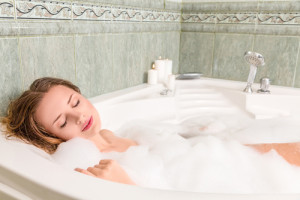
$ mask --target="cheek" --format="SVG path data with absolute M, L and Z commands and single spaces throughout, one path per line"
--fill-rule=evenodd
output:
M 52 135 L 53 135 L 64 140 L 67 140 L 66 136 L 62 131 L 52 130 L 51 131 Z
M 93 110 L 93 115 L 95 119 L 95 122 L 93 123 L 96 123 L 98 131 L 99 130 L 101 129 L 101 120 L 100 116 L 98 112 L 92 104 L 90 104 L 89 107 L 90 110 Z
M 76 131 L 74 130 L 70 127 L 66 127 L 60 130 L 61 129 L 55 129 L 51 130 L 52 135 L 53 135 L 66 141 L 67 141 L 75 137 L 76 137 Z

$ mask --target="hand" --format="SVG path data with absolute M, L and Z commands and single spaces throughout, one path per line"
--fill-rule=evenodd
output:
M 87 175 L 103 179 L 115 182 L 127 184 L 135 185 L 135 184 L 130 178 L 128 175 L 116 161 L 112 160 L 101 160 L 98 165 L 93 166 L 95 167 L 90 167 L 86 170 L 78 168 L 74 169 L 77 171 Z
M 123 152 L 127 150 L 130 146 L 136 146 L 137 144 L 136 142 L 127 138 L 122 138 L 114 135 L 113 132 L 112 132 L 108 130 L 104 129 L 100 131 L 100 134 L 102 137 L 109 145 L 100 151 L 103 152 L 108 152 L 112 151 Z

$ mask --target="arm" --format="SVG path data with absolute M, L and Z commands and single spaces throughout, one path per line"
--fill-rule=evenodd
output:
M 121 167 L 116 161 L 112 160 L 101 160 L 98 164 L 93 167 L 90 167 L 86 169 L 88 170 L 78 168 L 74 169 L 77 171 L 87 175 L 103 179 L 110 181 L 126 184 L 135 185 L 135 184 L 128 175 Z
M 249 146 L 253 148 L 262 153 L 264 153 L 268 152 L 273 149 L 276 150 L 279 155 L 280 155 L 288 162 L 295 165 L 300 166 L 300 142 L 296 142 L 298 143 L 279 143 L 261 144 L 247 144 L 247 146 Z

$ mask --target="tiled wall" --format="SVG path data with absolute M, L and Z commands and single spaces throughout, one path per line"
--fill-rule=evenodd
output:
M 99 0 L 79 1 L 67 0 L 63 1 L 35 0 L 0 0 L 0 50 L 1 60 L 0 71 L 0 114 L 3 114 L 10 99 L 20 94 L 34 79 L 44 76 L 54 76 L 69 79 L 79 86 L 85 96 L 90 97 L 123 88 L 140 84 L 146 81 L 146 72 L 151 66 L 152 62 L 160 56 L 173 60 L 173 73 L 195 71 L 202 72 L 209 77 L 246 81 L 250 67 L 243 59 L 244 52 L 248 50 L 260 52 L 265 58 L 266 65 L 258 69 L 256 83 L 261 76 L 270 76 L 272 84 L 295 87 L 300 87 L 300 62 L 299 58 L 300 48 L 300 0 L 275 1 L 265 0 L 233 0 L 229 2 L 224 0 Z
M 162 56 L 173 60 L 173 72 L 177 74 L 179 65 L 179 55 L 181 4 L 177 2 L 164 0 L 113 0 L 67 1 L 15 0 L 0 0 L 0 54 L 1 58 L 0 65 L 0 114 L 4 113 L 9 100 L 20 94 L 23 90 L 27 89 L 30 83 L 37 78 L 44 76 L 51 76 L 60 77 L 70 80 L 79 86 L 85 96 L 90 97 L 123 88 L 140 84 L 146 81 L 146 73 L 155 59 Z
M 259 52 L 264 56 L 266 65 L 258 68 L 256 79 L 257 83 L 261 77 L 266 76 L 270 77 L 272 84 L 294 87 L 300 87 L 300 27 L 300 0 L 295 0 L 291 1 L 247 0 L 225 2 L 220 0 L 195 0 L 192 4 L 190 0 L 183 0 L 182 9 L 182 27 L 180 49 L 180 72 L 196 71 L 204 73 L 206 76 L 233 80 L 246 81 L 249 71 L 249 64 L 246 63 L 243 57 L 244 52 L 249 50 Z

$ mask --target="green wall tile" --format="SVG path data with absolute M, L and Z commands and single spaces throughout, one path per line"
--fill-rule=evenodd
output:
M 11 100 L 17 97 L 22 91 L 22 81 L 20 67 L 19 63 L 18 44 L 18 40 L 15 38 L 11 39 L 0 39 L 0 47 L 1 51 L 0 52 L 1 59 L 0 72 L 1 70 L 0 77 L 0 112 L 0 116 L 2 116 L 6 113 L 7 107 L 10 101 Z
M 214 33 L 202 33 L 186 32 L 181 33 L 180 54 L 180 73 L 191 72 L 202 72 L 205 76 L 210 77 L 211 75 L 212 58 L 213 54 L 214 37 Z
M 130 74 L 132 71 L 138 64 L 133 63 L 135 62 L 139 62 L 133 57 L 138 57 L 139 59 L 139 54 L 137 54 L 137 50 L 131 49 L 134 48 L 140 48 L 140 43 L 137 38 L 138 34 L 116 34 L 114 35 L 113 36 L 113 62 L 113 78 L 114 82 L 113 87 L 114 90 L 122 89 L 128 87 L 132 84 L 136 84 L 135 83 L 138 78 L 134 77 L 137 74 Z M 134 42 L 137 42 L 136 46 L 135 46 Z M 130 79 L 134 79 L 131 82 Z
M 241 34 L 216 34 L 214 50 L 213 73 L 213 77 L 218 78 L 233 80 L 246 81 L 248 77 L 250 67 L 249 66 L 244 59 L 244 53 L 252 49 L 253 39 L 253 35 Z
M 114 35 L 113 36 L 113 58 L 114 56 L 113 65 L 113 79 L 114 81 L 113 86 L 113 90 L 116 90 L 121 89 L 127 87 L 128 71 L 128 66 L 124 64 L 128 62 L 127 55 L 123 52 L 127 52 L 127 50 L 125 46 L 126 44 L 126 35 L 124 34 L 116 34 Z
M 160 52 L 161 50 L 160 51 L 161 46 L 157 46 L 157 34 L 155 33 L 142 33 L 141 36 L 141 55 L 148 55 L 146 56 L 142 56 L 141 63 L 141 65 L 143 69 L 143 82 L 146 82 L 147 80 L 147 73 L 150 68 L 151 70 L 151 67 L 155 59 L 158 59 L 158 56 L 161 56 L 162 52 Z
M 111 34 L 100 34 L 102 35 L 90 36 L 77 36 L 75 44 L 76 48 L 76 63 L 77 83 L 84 88 L 83 92 L 87 97 L 91 97 L 99 95 L 108 92 L 112 91 L 113 77 L 113 63 L 112 48 L 113 42 Z
M 140 33 L 137 33 L 133 34 L 127 34 L 127 38 L 126 45 L 128 55 L 128 63 L 123 63 L 128 66 L 128 77 L 127 81 L 129 87 L 132 86 L 138 85 L 143 83 L 143 68 L 141 65 L 141 35 Z
M 288 36 L 299 36 L 300 34 L 300 30 L 298 26 L 290 25 L 271 25 L 258 24 L 255 29 L 255 33 L 259 35 L 267 35 Z
M 243 34 L 255 34 L 256 32 L 256 25 L 254 24 L 216 24 L 215 26 L 215 30 L 213 30 L 217 33 L 231 33 L 236 34 L 234 33 Z
M 125 1 L 128 2 L 125 0 L 106 0 L 106 2 L 110 4 L 123 5 L 125 4 Z
M 140 5 L 145 8 L 150 8 L 151 2 L 151 0 L 140 0 Z M 129 1 L 130 1 L 131 0 L 129 0 Z
M 297 11 L 295 12 L 299 11 L 300 7 L 300 2 L 299 0 L 295 0 L 277 1 L 266 1 L 264 0 L 259 2 L 259 10 L 262 11 L 290 11 L 288 12 Z
M 183 23 L 185 22 L 181 23 L 181 32 L 201 32 L 203 33 L 207 32 L 211 33 L 215 32 L 216 25 L 214 24 L 210 24 L 194 23 Z
M 106 35 L 102 35 L 100 43 L 97 48 L 101 48 L 101 52 L 99 58 L 101 58 L 101 63 L 99 66 L 95 66 L 94 71 L 95 75 L 92 76 L 92 82 L 91 86 L 93 87 L 93 80 L 95 80 L 96 85 L 99 78 L 100 82 L 99 89 L 100 89 L 98 93 L 98 90 L 96 95 L 97 95 L 110 92 L 113 90 L 113 81 L 114 83 L 113 76 L 113 35 L 111 34 L 107 35 L 106 33 Z M 92 93 L 93 97 L 96 94 Z M 99 74 L 100 72 L 99 77 L 98 76 L 98 72 Z
M 180 2 L 176 2 L 165 0 L 165 9 L 174 10 L 181 10 L 182 6 L 182 3 Z
M 74 44 L 73 37 L 69 37 L 44 37 L 20 38 L 20 44 L 21 60 L 23 72 L 24 82 L 24 87 L 28 88 L 32 81 L 40 77 L 47 76 L 51 76 L 63 78 L 75 82 L 75 73 L 74 50 Z
M 298 52 L 297 56 L 298 60 L 297 58 L 297 63 L 294 76 L 294 85 L 292 86 L 299 88 L 300 88 L 300 55 L 299 57 L 300 50 L 299 52 L 300 48 L 299 50 L 300 46 L 300 42 L 299 41 Z
M 144 69 L 143 78 L 144 76 L 144 82 L 147 82 L 147 73 L 150 68 L 151 70 L 152 65 L 156 59 L 157 60 L 160 56 L 163 58 L 165 58 L 164 47 L 164 43 L 163 39 L 164 33 L 142 33 L 141 39 L 142 39 L 141 47 L 141 51 L 142 55 L 147 55 L 142 57 L 142 65 Z
M 165 58 L 172 60 L 172 68 L 173 74 L 177 74 L 179 71 L 179 60 L 180 42 L 180 32 L 168 32 L 164 34 L 165 40 Z
M 164 9 L 164 0 L 157 0 L 153 1 L 154 0 L 150 1 L 150 6 L 151 8 L 160 9 Z
M 271 79 L 273 85 L 293 86 L 293 81 L 296 64 L 299 42 L 299 37 L 292 37 L 270 36 L 259 35 L 255 37 L 254 50 L 260 53 L 264 56 L 265 60 L 265 66 L 259 68 L 257 74 L 257 81 L 258 77 L 267 76 Z

